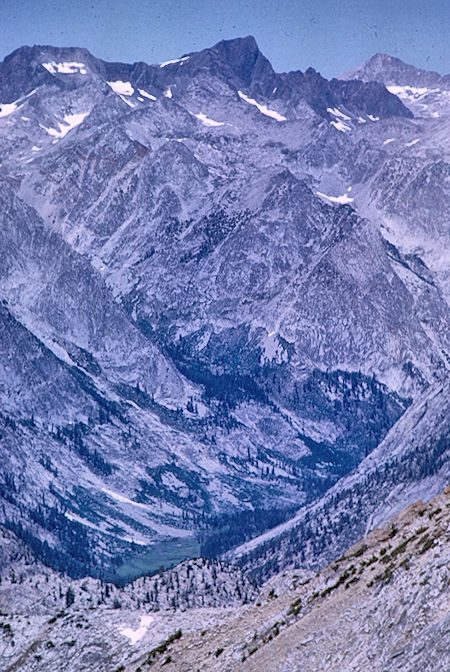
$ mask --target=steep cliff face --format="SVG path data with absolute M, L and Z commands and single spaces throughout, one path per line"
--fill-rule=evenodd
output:
M 0 402 L 2 428 L 1 520 L 28 541 L 44 560 L 74 573 L 111 574 L 114 561 L 125 552 L 145 556 L 144 546 L 174 542 L 176 560 L 202 552 L 217 556 L 284 521 L 303 505 L 309 506 L 371 455 L 381 455 L 377 478 L 384 473 L 383 441 L 436 390 L 445 389 L 448 373 L 448 158 L 441 142 L 450 102 L 440 94 L 438 118 L 394 94 L 404 79 L 369 77 L 370 68 L 349 80 L 326 80 L 313 70 L 278 75 L 250 37 L 224 42 L 160 65 L 106 63 L 84 50 L 44 46 L 20 48 L 0 64 L 0 235 L 1 361 Z M 408 483 L 420 482 L 424 474 L 405 465 Z M 381 501 L 375 487 L 369 516 Z M 359 533 L 366 520 L 362 514 L 355 529 Z M 433 488 L 442 485 L 436 468 Z M 154 559 L 147 559 L 142 568 L 154 568 Z M 444 398 L 438 413 L 448 412 Z

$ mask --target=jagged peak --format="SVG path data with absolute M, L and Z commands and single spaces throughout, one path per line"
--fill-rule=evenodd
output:
M 223 39 L 216 43 L 213 47 L 214 49 L 227 48 L 231 47 L 234 48 L 247 49 L 251 49 L 255 51 L 260 51 L 256 40 L 253 35 L 246 35 L 248 36 L 227 39 Z
M 268 76 L 274 76 L 274 71 L 268 59 L 262 54 L 254 37 L 250 35 L 246 36 L 227 40 L 221 40 L 212 47 L 190 54 L 191 59 L 197 64 L 207 65 L 212 63 L 216 64 L 220 63 L 229 69 L 241 82 L 247 86 Z

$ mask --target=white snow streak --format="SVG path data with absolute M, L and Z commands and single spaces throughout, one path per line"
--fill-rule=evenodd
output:
M 123 102 L 127 104 L 129 107 L 134 108 L 135 106 L 135 104 L 130 101 L 124 96 L 120 94 L 119 95 L 119 96 Z
M 341 204 L 346 204 L 350 203 L 354 201 L 354 198 L 350 197 L 346 194 L 344 194 L 340 196 L 330 196 L 323 193 L 319 191 L 315 192 L 323 198 L 327 199 L 331 202 Z
M 406 147 L 410 147 L 414 145 L 420 141 L 420 138 L 417 138 L 405 144 Z
M 188 60 L 189 60 L 189 56 L 185 56 L 187 57 L 178 58 L 178 59 L 169 60 L 160 64 L 160 68 L 164 68 L 165 67 L 172 64 L 182 63 Z
M 389 144 L 390 143 L 396 140 L 394 139 L 396 138 L 388 138 L 390 139 L 386 139 L 383 143 L 383 145 Z
M 213 120 L 209 118 L 203 113 L 199 113 L 194 115 L 194 116 L 202 122 L 205 126 L 212 127 L 223 126 L 225 122 L 218 122 Z
M 150 94 L 144 90 L 138 88 L 138 92 L 144 97 L 154 101 L 158 100 L 157 99 L 156 97 Z
M 334 126 L 337 130 L 345 133 L 351 131 L 351 129 L 352 128 L 340 121 L 331 121 L 330 124 Z
M 147 546 L 148 544 L 144 541 L 138 539 L 134 537 L 124 536 L 126 537 L 122 537 L 124 541 L 138 545 L 143 546 Z
M 240 91 L 238 91 L 239 97 L 246 102 L 256 107 L 261 113 L 274 119 L 279 122 L 286 121 L 288 120 L 276 111 L 268 109 L 267 106 L 259 103 L 255 100 L 250 98 Z
M 24 106 L 24 102 L 35 93 L 37 89 L 33 89 L 31 92 L 13 102 L 9 103 L 0 103 L 0 117 L 5 117 L 10 115 Z M 27 117 L 23 116 L 21 118 L 26 121 L 31 120 Z
M 89 112 L 84 113 L 72 114 L 64 116 L 64 123 L 58 121 L 59 130 L 52 128 L 48 128 L 41 124 L 39 124 L 42 129 L 46 131 L 50 135 L 59 138 L 65 137 L 69 131 L 82 123 L 87 116 L 88 116 Z
M 341 112 L 338 108 L 327 108 L 327 111 L 331 114 L 345 120 L 350 120 L 351 118 L 345 114 Z
M 379 119 L 380 118 L 369 114 L 367 115 L 370 120 L 374 122 L 378 121 Z
M 134 89 L 130 82 L 126 82 L 119 80 L 114 81 L 107 81 L 107 83 L 116 94 L 130 96 L 134 94 Z
M 84 75 L 87 74 L 86 67 L 84 63 L 76 62 L 64 62 L 60 63 L 52 62 L 47 63 L 42 63 L 43 67 L 48 70 L 52 74 L 75 74 L 79 73 Z
M 118 493 L 116 493 L 105 488 L 101 488 L 103 492 L 108 495 L 115 500 L 122 503 L 130 504 L 139 508 L 148 509 L 148 506 L 144 504 L 136 502 Z
M 165 92 L 164 91 L 164 96 L 168 98 L 172 98 L 173 96 L 172 92 L 170 87 L 169 86 Z

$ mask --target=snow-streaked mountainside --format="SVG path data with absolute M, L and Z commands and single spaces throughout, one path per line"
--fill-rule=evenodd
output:
M 449 79 L 379 55 L 346 78 L 327 80 L 314 70 L 277 74 L 250 36 L 154 65 L 103 62 L 81 48 L 21 47 L 0 63 L 0 521 L 47 564 L 71 574 L 124 580 L 199 555 L 214 557 L 227 553 L 263 579 L 280 567 L 321 565 L 335 553 L 414 499 L 434 495 L 448 478 L 449 260 Z M 310 536 L 328 526 L 331 531 L 321 545 L 309 543 Z

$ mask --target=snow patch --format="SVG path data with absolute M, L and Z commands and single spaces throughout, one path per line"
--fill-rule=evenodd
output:
M 32 148 L 33 153 L 34 152 L 41 151 L 42 149 L 42 147 L 34 146 Z
M 138 91 L 141 95 L 142 96 L 151 100 L 156 101 L 157 99 L 157 98 L 149 93 L 142 89 L 138 88 Z
M 331 121 L 330 124 L 334 126 L 337 130 L 345 133 L 351 131 L 351 129 L 352 128 L 340 121 Z
M 31 96 L 38 90 L 34 88 L 31 92 L 22 97 L 17 100 L 10 103 L 0 103 L 0 117 L 5 117 L 10 115 L 24 106 L 24 101 Z M 25 121 L 30 121 L 30 118 L 24 116 L 20 117 Z
M 416 144 L 420 141 L 420 138 L 417 138 L 405 144 L 405 147 L 410 147 Z
M 168 98 L 172 98 L 173 96 L 172 92 L 170 87 L 168 87 L 164 93 L 164 96 Z
M 0 117 L 5 117 L 10 115 L 14 112 L 22 107 L 24 105 L 18 105 L 18 101 L 14 101 L 16 102 L 0 104 Z
M 343 204 L 347 204 L 353 202 L 354 198 L 350 197 L 346 194 L 345 194 L 338 196 L 330 196 L 323 193 L 319 191 L 315 193 L 323 198 L 324 198 L 333 203 Z
M 138 629 L 134 630 L 129 627 L 121 627 L 119 630 L 120 634 L 121 634 L 128 638 L 133 645 L 137 643 L 146 633 L 149 626 L 152 622 L 154 620 L 153 616 L 146 614 L 141 617 L 140 625 Z
M 342 119 L 346 120 L 350 120 L 351 118 L 345 114 L 341 112 L 338 108 L 327 108 L 327 111 L 334 116 L 339 117 Z
M 50 135 L 59 138 L 65 137 L 69 131 L 82 123 L 87 116 L 88 116 L 89 112 L 84 113 L 79 113 L 75 114 L 65 115 L 64 122 L 58 122 L 59 130 L 52 128 L 48 128 L 41 124 L 38 125 Z
M 433 89 L 429 89 L 425 87 L 401 86 L 391 85 L 386 87 L 390 93 L 394 94 L 400 98 L 410 100 L 417 100 L 423 97 L 432 93 L 440 93 L 440 88 Z
M 129 107 L 134 108 L 135 106 L 135 104 L 130 101 L 124 96 L 120 94 L 119 95 L 119 96 L 123 102 L 127 104 Z
M 187 56 L 181 58 L 169 60 L 160 64 L 160 68 L 163 68 L 169 65 L 180 63 L 184 63 L 185 61 L 189 60 L 189 56 Z
M 113 499 L 121 503 L 130 504 L 139 508 L 148 509 L 148 506 L 144 504 L 136 502 L 118 493 L 116 493 L 105 488 L 102 488 L 102 491 Z
M 383 143 L 383 145 L 386 145 L 396 140 L 394 139 L 396 138 L 388 138 L 390 139 L 386 139 Z
M 268 109 L 267 106 L 259 103 L 255 100 L 246 96 L 243 92 L 239 91 L 238 92 L 239 97 L 246 102 L 256 107 L 261 113 L 274 119 L 279 122 L 286 121 L 288 120 L 283 116 L 277 112 L 273 110 Z
M 84 63 L 76 62 L 66 62 L 58 63 L 53 61 L 48 63 L 42 63 L 43 67 L 52 74 L 83 74 L 83 75 L 87 74 L 86 67 Z
M 134 94 L 134 89 L 130 82 L 125 82 L 121 80 L 117 80 L 115 81 L 107 81 L 107 83 L 114 92 L 120 95 L 130 96 Z
M 378 121 L 379 119 L 380 118 L 369 114 L 367 115 L 370 120 L 374 122 Z
M 209 118 L 203 113 L 200 113 L 193 115 L 198 119 L 206 126 L 210 127 L 214 127 L 223 126 L 225 122 L 218 122 L 213 120 Z

